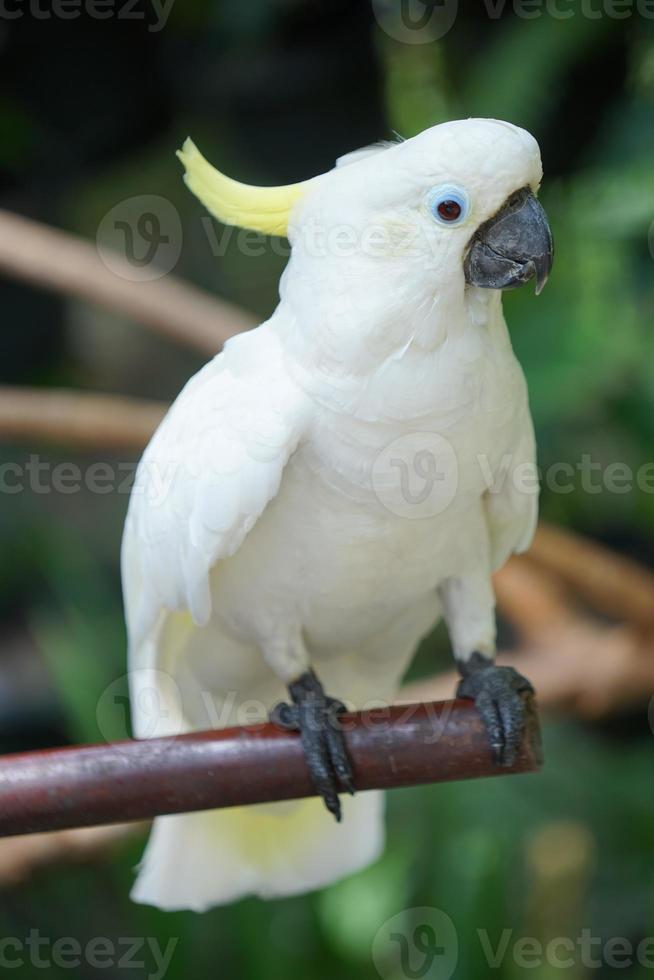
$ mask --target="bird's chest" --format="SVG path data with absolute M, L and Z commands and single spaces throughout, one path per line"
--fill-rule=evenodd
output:
M 448 383 L 435 377 L 430 410 L 408 418 L 358 420 L 353 416 L 317 410 L 312 426 L 286 466 L 279 492 L 230 564 L 230 576 L 223 582 L 220 601 L 239 622 L 251 621 L 253 607 L 298 619 L 317 642 L 336 642 L 341 629 L 345 646 L 366 635 L 372 622 L 382 626 L 432 593 L 445 577 L 465 572 L 467 566 L 479 561 L 487 535 L 481 502 L 488 480 L 512 437 L 511 371 L 503 372 L 492 365 L 464 364 L 451 372 Z
M 380 418 L 363 420 L 337 413 L 318 413 L 307 437 L 291 462 L 295 480 L 311 487 L 311 500 L 342 517 L 344 510 L 366 515 L 371 525 L 377 526 L 383 536 L 413 537 L 407 531 L 407 522 L 429 523 L 431 519 L 451 517 L 483 494 L 506 453 L 510 452 L 519 435 L 526 394 L 522 374 L 513 357 L 485 358 L 477 350 L 474 357 L 456 359 L 436 373 L 430 389 L 423 390 L 421 400 L 407 416 L 380 413 Z M 411 395 L 411 377 L 405 379 L 408 399 Z
M 285 547 L 288 562 L 311 595 L 319 595 L 322 602 L 360 606 L 374 596 L 379 603 L 405 604 L 413 597 L 434 588 L 445 576 L 456 573 L 477 551 L 474 540 L 486 535 L 480 501 L 511 437 L 511 413 L 504 410 L 500 379 L 487 372 L 431 413 L 418 419 L 372 422 L 334 416 L 320 417 L 287 467 L 279 496 L 270 510 L 271 526 Z

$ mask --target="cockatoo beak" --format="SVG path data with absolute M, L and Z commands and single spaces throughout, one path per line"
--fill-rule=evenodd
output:
M 535 277 L 537 295 L 541 292 L 548 278 L 553 263 L 553 241 L 546 214 L 529 187 L 525 187 L 513 194 L 493 217 L 481 225 L 471 240 L 464 261 L 465 280 L 470 285 L 493 289 L 514 289 Z

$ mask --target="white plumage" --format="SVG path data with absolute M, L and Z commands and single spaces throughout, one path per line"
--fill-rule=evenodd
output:
M 513 355 L 502 312 L 500 291 L 466 287 L 461 260 L 471 234 L 522 186 L 537 189 L 541 176 L 538 146 L 529 134 L 505 122 L 468 120 L 435 127 L 415 138 L 358 156 L 312 182 L 291 212 L 292 255 L 282 280 L 280 304 L 269 322 L 233 340 L 185 386 L 143 455 L 128 514 L 123 545 L 123 580 L 128 632 L 134 731 L 138 737 L 254 721 L 286 696 L 285 685 L 312 665 L 329 693 L 353 706 L 392 700 L 417 643 L 444 612 L 456 655 L 463 659 L 475 649 L 493 655 L 495 630 L 491 571 L 530 542 L 536 520 L 537 494 L 524 488 L 523 468 L 534 466 L 534 444 L 523 375 Z M 166 908 L 201 909 L 251 893 L 269 896 L 306 892 L 374 860 L 383 844 L 381 795 L 371 792 L 344 801 L 344 823 L 334 822 L 318 800 L 157 819 L 132 897 Z M 435 435 L 444 470 L 456 463 L 456 493 L 445 478 L 423 514 L 409 515 L 401 474 L 414 472 L 417 434 Z M 466 188 L 471 204 L 466 222 L 453 228 L 439 227 L 423 204 L 430 187 L 455 180 Z M 391 445 L 392 467 L 378 466 Z M 153 724 L 153 690 L 158 700 Z

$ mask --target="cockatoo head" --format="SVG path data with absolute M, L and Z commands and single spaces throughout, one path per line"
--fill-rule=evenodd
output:
M 335 344 L 349 346 L 371 342 L 398 350 L 414 337 L 428 335 L 425 323 L 462 316 L 469 291 L 511 289 L 535 278 L 537 293 L 544 287 L 552 264 L 552 238 L 545 214 L 536 197 L 542 174 L 538 144 L 528 132 L 506 122 L 485 119 L 470 119 L 440 124 L 408 140 L 358 151 L 341 159 L 334 170 L 301 183 L 278 188 L 247 188 L 214 171 L 189 143 L 180 155 L 187 168 L 186 182 L 216 216 L 225 221 L 276 234 L 288 234 L 293 253 L 284 277 L 283 297 L 316 329 L 327 330 Z
M 421 280 L 428 292 L 448 280 L 481 288 L 509 289 L 535 278 L 537 293 L 544 287 L 552 264 L 552 240 L 546 216 L 536 197 L 542 175 L 538 145 L 531 135 L 516 126 L 495 120 L 471 119 L 438 125 L 409 140 L 355 152 L 341 159 L 335 171 L 308 184 L 306 196 L 293 211 L 289 232 L 292 243 L 306 252 L 320 243 L 319 231 L 323 233 L 327 258 L 332 251 L 345 255 L 350 246 L 352 258 L 365 253 L 378 260 L 386 274 L 393 263 L 404 264 L 403 272 Z

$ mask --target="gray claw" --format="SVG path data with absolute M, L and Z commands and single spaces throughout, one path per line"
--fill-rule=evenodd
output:
M 279 703 L 270 714 L 271 721 L 286 729 L 299 730 L 304 753 L 314 786 L 328 809 L 339 822 L 342 815 L 338 793 L 341 788 L 354 795 L 352 767 L 348 756 L 343 733 L 338 723 L 338 715 L 347 709 L 342 702 L 326 696 L 320 682 L 313 671 L 308 671 L 288 687 L 294 704 Z
M 533 694 L 533 686 L 512 667 L 498 667 L 476 652 L 469 661 L 459 664 L 463 677 L 457 688 L 457 696 L 474 700 L 487 732 L 494 763 L 499 766 L 510 768 L 515 764 L 524 731 L 527 709 L 525 694 Z

